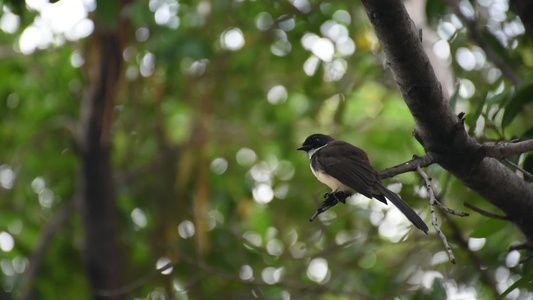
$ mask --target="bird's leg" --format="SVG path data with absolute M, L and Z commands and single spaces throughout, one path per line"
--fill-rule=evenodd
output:
M 345 204 L 345 200 L 346 198 L 351 196 L 352 195 L 350 192 L 344 191 L 335 191 L 327 193 L 324 196 L 324 198 L 331 197 L 333 197 L 344 204 Z
M 332 196 L 334 194 L 330 193 L 326 198 L 326 200 L 321 203 L 317 209 L 314 215 L 310 218 L 310 222 L 311 222 L 320 214 L 324 212 L 330 208 L 336 205 L 339 201 L 336 197 Z

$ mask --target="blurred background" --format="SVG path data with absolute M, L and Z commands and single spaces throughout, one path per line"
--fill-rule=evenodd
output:
M 306 154 L 295 150 L 310 133 L 326 133 L 366 149 L 377 171 L 402 163 L 425 152 L 411 134 L 415 124 L 389 71 L 365 12 L 358 1 L 281 0 L 277 1 L 225 0 L 218 1 L 162 0 L 100 1 L 88 0 L 0 0 L 0 299 L 89 299 L 99 297 L 131 299 L 494 299 L 506 290 L 508 299 L 531 299 L 531 261 L 519 264 L 527 253 L 507 250 L 510 246 L 526 242 L 517 228 L 508 222 L 485 217 L 462 206 L 466 202 L 497 214 L 501 213 L 435 164 L 427 169 L 441 201 L 451 208 L 472 213 L 467 218 L 438 214 L 439 222 L 458 260 L 453 266 L 432 226 L 428 237 L 413 227 L 396 208 L 356 195 L 323 214 L 313 223 L 308 222 L 328 188 L 313 177 Z M 532 91 L 533 49 L 522 23 L 506 0 L 407 1 L 411 17 L 423 33 L 423 43 L 455 112 L 466 112 L 467 130 L 482 142 L 530 136 L 533 122 L 531 105 L 515 91 Z M 431 222 L 425 185 L 418 175 L 410 172 L 385 181 L 389 188 L 401 195 L 427 223 Z M 99 270 L 113 274 L 114 285 L 97 285 L 90 254 L 114 258 Z M 472 20 L 482 34 L 481 40 L 466 29 L 465 20 Z M 513 159 L 524 167 L 532 166 L 527 154 Z M 87 170 L 102 165 L 101 174 L 91 178 Z M 95 141 L 89 138 L 92 125 L 100 135 Z M 90 157 L 92 144 L 101 151 Z

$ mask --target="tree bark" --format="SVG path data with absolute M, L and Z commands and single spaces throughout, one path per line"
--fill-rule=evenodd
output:
M 121 20 L 115 29 L 97 29 L 90 41 L 87 59 L 87 65 L 90 83 L 90 90 L 84 101 L 81 113 L 81 138 L 80 142 L 81 162 L 80 203 L 84 234 L 83 259 L 93 299 L 124 299 L 124 296 L 112 297 L 102 297 L 100 291 L 118 289 L 123 282 L 120 264 L 120 254 L 117 239 L 117 212 L 113 178 L 113 171 L 111 159 L 111 126 L 113 118 L 113 109 L 119 86 L 122 62 L 122 54 L 126 31 L 125 22 Z
M 415 121 L 415 137 L 424 147 L 427 154 L 464 184 L 501 209 L 524 233 L 529 243 L 533 244 L 533 207 L 533 187 L 493 158 L 486 157 L 485 147 L 481 145 L 465 132 L 461 117 L 456 116 L 450 107 L 448 101 L 443 95 L 442 88 L 422 47 L 421 37 L 400 0 L 379 1 L 371 0 L 361 0 L 381 45 L 399 89 Z

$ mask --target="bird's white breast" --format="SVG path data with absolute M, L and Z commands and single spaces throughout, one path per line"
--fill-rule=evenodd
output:
M 316 178 L 321 182 L 325 184 L 330 187 L 333 191 L 349 191 L 353 193 L 355 193 L 355 191 L 351 188 L 342 183 L 333 177 L 323 172 L 319 171 L 315 171 L 311 165 L 311 169 Z

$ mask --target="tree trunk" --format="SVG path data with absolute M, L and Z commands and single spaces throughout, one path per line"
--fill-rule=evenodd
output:
M 125 22 L 121 21 L 119 26 L 112 30 L 97 30 L 89 43 L 89 48 L 86 60 L 90 83 L 90 90 L 84 101 L 81 113 L 81 131 L 80 150 L 82 163 L 80 181 L 81 191 L 80 195 L 82 220 L 84 229 L 83 259 L 93 299 L 122 299 L 125 297 L 102 297 L 102 291 L 112 290 L 122 286 L 122 275 L 120 265 L 120 254 L 117 239 L 118 234 L 116 218 L 117 212 L 113 178 L 113 171 L 111 159 L 111 128 L 115 100 L 119 86 L 119 80 L 121 71 L 123 44 L 125 33 Z

